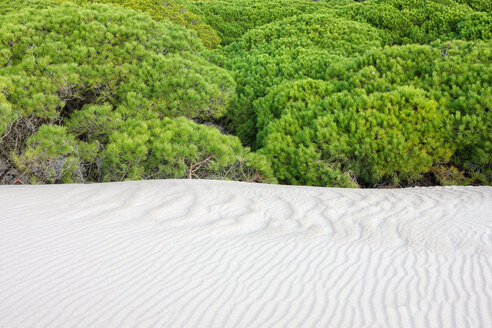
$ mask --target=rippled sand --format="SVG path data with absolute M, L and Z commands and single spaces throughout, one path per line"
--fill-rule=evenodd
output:
M 389 190 L 362 190 L 277 186 L 214 181 L 163 180 L 87 185 L 27 186 L 0 186 L 0 327 L 397 327 L 492 327 L 492 187 L 442 187 Z

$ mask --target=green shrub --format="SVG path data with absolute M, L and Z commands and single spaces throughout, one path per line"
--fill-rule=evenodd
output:
M 358 2 L 346 0 L 321 1 L 299 0 L 163 1 L 151 0 L 94 0 L 102 4 L 86 4 L 91 0 L 76 0 L 77 5 L 55 1 L 0 0 L 0 169 L 0 182 L 54 183 L 166 178 L 201 178 L 343 187 L 428 184 L 492 184 L 492 68 L 490 64 L 492 28 L 490 2 L 479 0 L 377 0 Z M 197 124 L 189 119 L 213 125 L 222 124 L 241 138 L 226 136 L 213 127 Z M 243 146 L 240 141 L 258 150 L 255 154 Z M 219 44 L 219 34 L 225 47 L 210 50 Z
M 260 152 L 266 155 L 271 161 L 279 181 L 298 184 L 333 185 L 333 181 L 327 180 L 326 172 L 349 172 L 354 175 L 359 183 L 365 186 L 374 186 L 381 183 L 406 184 L 413 182 L 429 171 L 434 163 L 448 161 L 452 153 L 452 146 L 448 143 L 449 133 L 446 122 L 447 112 L 424 91 L 410 87 L 402 87 L 392 91 L 366 95 L 364 91 L 359 89 L 334 94 L 321 99 L 312 97 L 309 93 L 300 98 L 298 93 L 293 98 L 286 92 L 288 101 L 282 101 L 283 110 L 279 119 L 271 121 L 265 129 L 265 134 Z M 312 85 L 312 81 L 306 81 L 307 85 Z M 293 85 L 298 89 L 300 85 Z
M 488 40 L 492 39 L 492 13 L 480 13 L 468 14 L 458 25 L 458 32 L 461 39 L 470 40 Z
M 470 179 L 466 177 L 464 172 L 453 166 L 448 167 L 444 165 L 437 165 L 431 168 L 431 172 L 433 176 L 441 186 L 442 185 L 448 186 L 453 185 L 467 185 L 470 183 Z
M 229 74 L 199 56 L 204 49 L 202 43 L 195 37 L 195 33 L 184 28 L 164 21 L 156 22 L 150 19 L 148 15 L 104 5 L 75 5 L 66 3 L 43 9 L 29 7 L 0 16 L 0 103 L 2 122 L 0 126 L 0 158 L 2 162 L 12 163 L 12 156 L 22 154 L 28 138 L 34 135 L 42 124 L 60 124 L 75 112 L 86 109 L 90 105 L 108 103 L 113 111 L 122 118 L 159 119 L 170 116 L 185 116 L 202 120 L 216 119 L 223 114 L 234 91 L 234 82 Z M 85 127 L 76 127 L 76 120 L 71 120 L 70 131 L 84 130 Z
M 311 163 L 327 163 L 327 169 L 350 173 L 363 185 L 375 186 L 384 183 L 412 184 L 437 163 L 449 163 L 448 166 L 456 166 L 467 175 L 467 183 L 491 183 L 492 117 L 490 112 L 492 97 L 492 71 L 489 63 L 491 54 L 489 45 L 484 42 L 472 42 L 454 41 L 445 43 L 437 42 L 431 46 L 423 45 L 396 46 L 370 49 L 363 55 L 352 61 L 343 70 L 329 70 L 326 79 L 330 82 L 318 80 L 304 80 L 281 84 L 270 89 L 267 95 L 255 101 L 253 107 L 257 116 L 257 144 L 270 159 L 279 180 L 288 183 L 330 185 L 330 181 L 316 173 L 320 168 L 309 169 L 301 162 L 310 158 Z M 354 95 L 362 99 L 369 97 L 385 105 L 397 103 L 397 95 L 417 108 L 424 108 L 429 115 L 426 120 L 433 123 L 433 129 L 448 131 L 430 145 L 437 148 L 424 148 L 420 150 L 416 145 L 405 141 L 395 152 L 396 161 L 382 150 L 397 147 L 378 137 L 377 141 L 363 136 L 339 132 L 348 121 L 358 122 L 363 119 L 360 127 L 353 122 L 355 129 L 363 133 L 371 120 L 382 120 L 374 114 L 364 116 L 349 108 L 364 108 L 370 105 L 354 102 Z M 324 112 L 335 109 L 342 115 L 336 119 L 329 115 L 326 119 L 331 126 L 329 137 L 337 140 L 337 147 L 327 146 L 331 139 L 320 141 L 321 131 L 315 128 Z M 424 135 L 416 123 L 405 126 L 404 134 L 411 137 L 424 145 L 426 140 L 431 140 L 432 136 Z M 402 91 L 401 86 L 422 89 L 417 92 Z M 384 132 L 395 142 L 404 137 Z M 405 119 L 406 124 L 420 117 L 416 114 Z M 339 94 L 336 102 L 330 99 L 340 90 L 348 90 Z M 433 106 L 429 110 L 424 106 L 427 101 Z M 401 102 L 398 112 L 407 105 Z M 367 149 L 364 154 L 359 148 L 363 146 Z M 400 122 L 404 118 L 396 116 Z
M 259 132 L 257 136 L 256 144 L 261 147 L 263 144 L 263 139 L 265 135 L 266 128 L 271 122 L 279 119 L 283 114 L 287 106 L 290 111 L 300 112 L 313 111 L 313 109 L 307 107 L 317 106 L 321 100 L 337 92 L 333 83 L 321 80 L 305 79 L 284 83 L 276 86 L 269 89 L 269 93 L 264 97 L 260 98 L 253 103 L 253 105 L 257 119 L 257 128 Z
M 452 163 L 470 174 L 480 173 L 484 175 L 484 179 L 491 181 L 492 147 L 492 94 L 492 69 L 490 62 L 492 54 L 489 42 L 474 42 L 454 41 L 445 43 L 437 42 L 431 46 L 411 45 L 400 47 L 390 47 L 380 50 L 373 50 L 369 51 L 355 62 L 357 68 L 347 70 L 346 78 L 348 85 L 342 82 L 344 88 L 363 88 L 368 92 L 392 90 L 399 85 L 411 85 L 426 90 L 432 98 L 445 107 L 451 113 L 450 120 L 453 131 L 453 138 L 456 151 L 452 159 Z
M 247 144 L 252 145 L 256 137 L 256 119 L 253 107 L 253 101 L 268 94 L 268 88 L 286 81 L 308 77 L 315 79 L 324 79 L 327 71 L 336 71 L 343 68 L 343 63 L 373 47 L 380 47 L 381 39 L 377 30 L 366 24 L 344 20 L 328 15 L 304 15 L 269 24 L 248 32 L 238 41 L 222 49 L 216 57 L 212 56 L 214 62 L 232 71 L 237 84 L 237 96 L 232 103 L 227 115 L 229 128 Z
M 13 161 L 16 165 L 17 169 L 21 171 L 23 176 L 27 176 L 30 183 L 49 183 L 62 182 L 66 183 L 81 182 L 85 182 L 83 163 L 93 161 L 97 152 L 97 145 L 76 141 L 71 135 L 67 134 L 66 129 L 60 126 L 46 125 L 42 125 L 33 137 L 28 138 L 26 147 L 20 156 L 14 156 Z
M 397 44 L 414 43 L 419 43 L 423 44 L 438 39 L 452 39 L 456 37 L 458 32 L 458 25 L 465 17 L 474 11 L 466 5 L 461 5 L 451 0 L 373 0 L 347 6 L 335 8 L 334 11 L 339 15 L 346 18 L 369 23 L 375 27 L 389 32 L 393 43 Z
M 161 1 L 163 0 L 56 0 L 59 1 L 67 1 L 84 4 L 89 3 L 98 3 L 111 4 L 135 10 L 137 10 L 149 13 L 154 20 L 168 20 L 174 23 L 195 31 L 206 47 L 211 49 L 217 47 L 220 43 L 220 39 L 212 27 L 202 22 L 201 18 L 187 9 L 178 2 L 171 0 Z
M 349 3 L 352 1 L 318 1 L 314 2 L 310 0 L 235 0 L 231 1 L 215 0 L 207 1 L 188 1 L 185 5 L 198 15 L 217 32 L 222 40 L 222 45 L 228 45 L 250 30 L 270 23 L 294 16 L 323 12 L 330 9 L 334 4 L 345 3 Z
M 12 105 L 8 101 L 6 96 L 9 92 L 8 90 L 12 87 L 11 82 L 6 79 L 0 76 L 0 91 L 1 89 L 0 96 L 0 136 L 4 136 L 7 132 L 7 128 L 17 117 L 16 112 L 12 109 Z
M 184 118 L 165 119 L 159 121 L 127 120 L 114 132 L 110 136 L 109 142 L 103 156 L 102 170 L 106 181 L 144 179 L 185 178 L 218 179 L 258 182 L 276 182 L 268 162 L 262 155 L 249 152 L 249 149 L 243 147 L 237 137 L 223 135 L 215 128 L 197 124 Z
M 17 11 L 23 9 L 27 7 L 38 9 L 44 9 L 53 7 L 58 6 L 56 2 L 48 0 L 0 0 L 0 15 L 2 15 Z
M 490 13 L 492 10 L 492 2 L 488 0 L 454 0 L 458 3 L 467 4 L 467 5 L 475 10 L 479 11 L 488 12 Z

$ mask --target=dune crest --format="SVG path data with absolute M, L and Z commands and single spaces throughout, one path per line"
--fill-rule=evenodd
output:
M 87 185 L 76 185 L 0 187 L 0 327 L 265 327 L 491 327 L 492 322 L 492 187 L 439 187 L 386 190 L 369 190 L 279 186 L 203 180 L 161 180 Z

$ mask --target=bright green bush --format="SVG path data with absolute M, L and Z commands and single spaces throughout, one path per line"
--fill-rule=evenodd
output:
M 232 71 L 237 84 L 237 97 L 231 105 L 227 114 L 228 126 L 244 143 L 252 145 L 256 137 L 256 119 L 252 102 L 268 93 L 268 88 L 286 81 L 308 77 L 315 79 L 324 79 L 327 71 L 336 71 L 343 68 L 343 63 L 373 47 L 380 47 L 381 39 L 377 30 L 366 24 L 344 20 L 328 15 L 305 15 L 287 19 L 269 24 L 248 32 L 238 41 L 222 49 L 219 54 L 212 58 L 214 62 Z
M 28 138 L 26 147 L 20 156 L 14 156 L 13 161 L 22 174 L 28 178 L 28 182 L 33 183 L 49 183 L 62 182 L 66 183 L 81 182 L 85 182 L 83 163 L 92 161 L 95 157 L 97 152 L 97 145 L 76 141 L 73 136 L 69 135 L 64 127 L 53 125 L 42 125 L 33 137 Z
M 221 39 L 223 45 L 227 45 L 239 38 L 248 31 L 260 26 L 287 18 L 299 15 L 324 12 L 336 4 L 343 3 L 349 3 L 352 1 L 328 1 L 294 0 L 234 0 L 230 1 L 218 0 L 210 0 L 206 1 L 188 1 L 185 5 L 200 16 L 204 21 L 217 31 Z
M 467 15 L 458 25 L 458 32 L 461 39 L 470 40 L 492 40 L 492 13 L 484 13 L 480 12 Z
M 410 45 L 402 47 L 390 47 L 380 50 L 373 50 L 369 51 L 355 62 L 356 68 L 347 70 L 346 80 L 349 84 L 342 83 L 344 88 L 364 88 L 367 92 L 371 92 L 394 89 L 397 85 L 411 85 L 426 90 L 432 98 L 444 106 L 450 112 L 454 143 L 456 150 L 452 159 L 453 164 L 466 171 L 470 174 L 481 173 L 487 180 L 492 181 L 492 114 L 490 110 L 492 106 L 492 69 L 490 62 L 492 55 L 492 50 L 488 42 L 472 42 L 454 41 L 443 43 L 437 42 L 430 46 Z
M 353 61 L 343 70 L 329 71 L 325 81 L 310 79 L 282 84 L 269 89 L 269 93 L 252 104 L 257 116 L 257 144 L 270 159 L 279 180 L 286 183 L 328 185 L 335 182 L 326 179 L 327 172 L 319 176 L 316 172 L 322 172 L 322 168 L 308 168 L 304 162 L 327 163 L 326 170 L 349 172 L 362 184 L 372 186 L 382 183 L 397 183 L 410 184 L 424 173 L 429 172 L 434 164 L 443 163 L 456 166 L 466 174 L 466 183 L 491 183 L 492 115 L 489 110 L 492 106 L 492 71 L 490 65 L 491 50 L 488 43 L 455 41 L 444 43 L 438 42 L 430 46 L 419 45 L 397 46 L 371 49 Z M 405 141 L 395 150 L 396 146 L 378 137 L 377 141 L 364 137 L 372 120 L 382 120 L 374 114 L 363 116 L 358 112 L 346 111 L 354 106 L 354 94 L 361 99 L 367 96 L 358 96 L 361 92 L 385 105 L 397 103 L 398 96 L 418 108 L 422 107 L 428 112 L 423 103 L 435 104 L 426 120 L 432 122 L 432 129 L 447 131 L 437 140 L 421 131 L 418 123 L 408 125 L 404 127 L 405 138 L 410 135 L 419 144 L 425 145 L 425 140 L 432 140 L 431 148 L 419 149 L 417 145 Z M 329 115 L 330 128 L 327 140 L 320 140 L 321 131 L 313 127 L 318 124 L 320 115 L 335 108 L 342 114 L 336 119 Z M 346 124 L 345 120 L 359 122 L 361 126 L 351 123 L 363 135 L 349 134 L 340 131 Z M 416 114 L 407 118 L 399 117 L 400 125 L 419 118 Z M 401 86 L 419 88 L 419 92 L 403 92 Z M 395 142 L 403 137 L 385 132 Z M 349 90 L 338 94 L 336 103 L 331 100 L 340 90 Z M 332 139 L 337 139 L 337 148 L 329 145 Z M 363 146 L 367 149 L 365 153 L 358 149 Z M 384 150 L 393 151 L 391 157 Z M 361 103 L 358 108 L 369 106 Z
M 44 9 L 54 7 L 58 5 L 55 1 L 45 0 L 0 0 L 0 15 L 2 15 L 13 12 L 23 9 L 27 7 L 39 9 Z
M 13 166 L 12 156 L 21 154 L 29 137 L 34 135 L 42 124 L 59 124 L 75 112 L 93 104 L 109 103 L 113 111 L 124 118 L 157 119 L 164 117 L 186 116 L 202 120 L 211 120 L 223 115 L 234 89 L 234 81 L 226 71 L 215 66 L 199 56 L 204 49 L 202 43 L 195 37 L 195 33 L 184 28 L 164 21 L 158 22 L 151 20 L 148 15 L 104 5 L 94 5 L 78 6 L 66 3 L 45 9 L 29 8 L 13 11 L 0 17 L 0 103 L 2 122 L 0 126 L 0 160 Z M 77 130 L 74 120 L 70 130 Z
M 270 159 L 279 181 L 297 184 L 330 185 L 336 184 L 344 186 L 346 181 L 341 182 L 326 177 L 351 173 L 363 186 L 375 186 L 382 183 L 403 184 L 411 183 L 430 170 L 434 163 L 448 161 L 453 152 L 452 146 L 448 142 L 449 133 L 446 122 L 447 112 L 424 91 L 410 87 L 402 87 L 393 91 L 369 94 L 360 89 L 338 93 L 322 98 L 314 98 L 308 93 L 300 98 L 298 93 L 291 97 L 289 92 L 285 92 L 280 103 L 283 108 L 280 118 L 272 121 L 266 126 L 263 147 L 260 151 Z M 312 86 L 313 82 L 308 80 L 303 83 Z M 299 84 L 293 84 L 293 88 L 300 89 Z
M 458 3 L 466 4 L 473 9 L 478 11 L 489 12 L 489 14 L 492 10 L 492 2 L 488 0 L 454 0 Z
M 268 182 L 272 183 L 276 181 L 267 160 L 261 155 L 249 152 L 249 149 L 243 147 L 237 137 L 223 135 L 215 128 L 197 124 L 184 118 L 170 119 L 166 118 L 158 121 L 127 120 L 111 135 L 103 157 L 102 169 L 105 181 L 145 179 L 182 178 L 218 179 L 258 182 Z
M 438 39 L 452 39 L 456 37 L 458 33 L 458 25 L 465 17 L 474 11 L 466 5 L 461 5 L 451 0 L 372 0 L 347 6 L 335 8 L 334 11 L 339 15 L 346 18 L 369 23 L 375 27 L 389 32 L 392 42 L 396 44 L 413 43 L 419 43 L 423 44 Z
M 163 0 L 56 0 L 59 1 L 67 1 L 84 4 L 89 3 L 98 3 L 111 4 L 135 10 L 138 10 L 149 13 L 154 20 L 168 20 L 178 25 L 180 25 L 192 30 L 196 31 L 198 36 L 207 48 L 214 48 L 218 46 L 220 42 L 220 39 L 212 27 L 202 22 L 201 18 L 187 9 L 178 2 L 171 0 L 161 1 Z

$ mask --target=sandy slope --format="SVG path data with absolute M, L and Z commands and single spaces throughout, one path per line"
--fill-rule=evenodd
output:
M 0 187 L 0 327 L 281 327 L 492 327 L 492 188 L 418 188 L 398 190 L 357 190 L 259 185 L 228 182 L 170 180 L 90 185 Z

